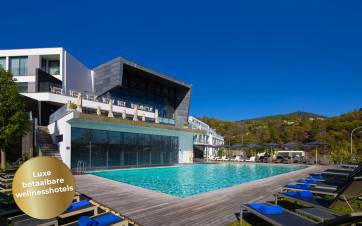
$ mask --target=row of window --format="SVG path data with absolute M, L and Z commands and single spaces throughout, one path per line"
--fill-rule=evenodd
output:
M 9 71 L 15 76 L 24 76 L 28 75 L 28 57 L 10 57 L 9 60 Z M 4 57 L 0 57 L 0 65 L 4 70 L 6 67 L 6 58 Z
M 122 132 L 117 132 L 101 130 L 77 128 L 73 127 L 71 130 L 71 140 L 72 144 L 71 155 L 71 167 L 75 169 L 80 161 L 84 162 L 87 168 L 106 168 L 115 167 L 138 166 L 144 166 L 170 164 L 178 163 L 178 156 L 179 148 L 178 137 Z

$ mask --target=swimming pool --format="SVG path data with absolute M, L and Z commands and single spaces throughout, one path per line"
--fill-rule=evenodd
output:
M 268 164 L 253 164 L 223 163 L 221 164 L 197 164 L 181 166 L 160 167 L 150 168 L 126 169 L 116 170 L 98 171 L 91 174 L 105 178 L 137 186 L 156 191 L 179 197 L 186 197 L 236 185 L 269 177 L 305 168 L 302 166 L 288 166 Z

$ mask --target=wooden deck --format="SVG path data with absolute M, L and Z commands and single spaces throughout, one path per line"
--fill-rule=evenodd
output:
M 173 225 L 177 226 L 190 225 L 226 225 L 235 219 L 235 213 L 239 212 L 240 204 L 245 202 L 273 200 L 272 194 L 280 190 L 281 186 L 314 172 L 318 172 L 326 168 L 322 166 L 312 166 L 305 169 L 239 185 L 186 198 L 180 198 L 130 185 L 91 175 L 82 175 L 76 176 L 77 190 L 78 191 L 115 210 L 143 225 Z

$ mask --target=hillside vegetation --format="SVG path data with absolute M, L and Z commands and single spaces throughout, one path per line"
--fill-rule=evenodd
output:
M 226 145 L 255 143 L 258 144 L 275 143 L 282 144 L 289 142 L 306 143 L 314 141 L 324 141 L 329 144 L 327 151 L 335 162 L 347 161 L 351 159 L 349 152 L 350 144 L 350 133 L 352 129 L 362 125 L 362 108 L 360 110 L 329 118 L 311 113 L 299 112 L 283 115 L 277 115 L 260 118 L 237 121 L 225 121 L 207 117 L 201 117 L 200 119 L 211 126 L 219 133 L 224 136 Z M 362 130 L 355 132 L 354 139 L 354 156 L 356 156 L 358 161 L 362 161 Z

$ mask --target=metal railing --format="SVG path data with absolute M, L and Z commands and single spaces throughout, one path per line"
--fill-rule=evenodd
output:
M 53 86 L 50 86 L 50 91 L 55 94 L 73 97 L 77 99 L 80 94 L 82 97 L 82 99 L 101 103 L 108 104 L 110 100 L 112 100 L 112 104 L 117 106 L 129 108 L 134 109 L 136 106 L 138 110 L 140 110 L 154 113 L 156 109 L 154 107 L 142 104 L 138 104 L 117 99 L 112 99 L 105 97 L 97 97 L 93 95 L 87 94 L 83 94 L 80 92 L 72 90 L 69 90 L 69 95 L 66 95 L 66 92 L 61 88 Z M 175 125 L 175 119 L 171 118 L 169 118 L 159 117 L 159 122 L 163 124 L 166 124 Z M 64 114 L 64 110 L 66 109 L 65 105 L 58 113 L 51 116 L 51 118 L 59 118 L 55 116 L 58 116 Z M 142 117 L 142 114 L 138 116 Z M 127 105 L 129 106 L 131 107 L 127 107 Z
M 101 97 L 97 97 L 93 95 L 87 94 L 82 94 L 82 92 L 71 90 L 69 90 L 69 96 L 72 97 L 77 98 L 81 93 L 82 99 L 83 99 L 97 102 L 107 104 L 109 104 L 109 101 L 112 100 L 112 104 L 118 106 L 125 107 L 130 106 L 130 108 L 133 108 L 137 106 L 137 109 L 140 110 L 150 112 L 155 112 L 155 107 L 147 105 L 136 103 L 130 102 L 126 102 L 126 101 L 113 98 Z M 50 86 L 50 92 L 56 94 L 67 96 L 63 89 L 58 87 L 52 86 Z

